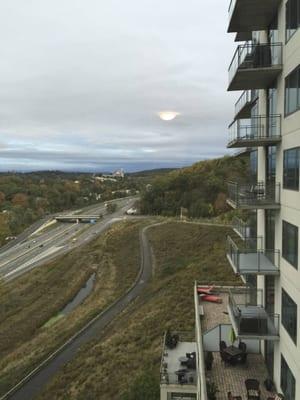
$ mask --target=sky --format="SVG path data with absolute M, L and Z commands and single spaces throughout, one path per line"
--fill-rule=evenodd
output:
M 239 94 L 226 92 L 228 77 L 227 70 L 235 48 L 232 35 L 226 33 L 228 18 L 228 0 L 38 0 L 0 0 L 0 170 L 33 170 L 54 169 L 84 171 L 110 171 L 121 167 L 128 171 L 189 165 L 199 160 L 226 155 L 227 127 L 233 116 L 233 106 Z M 180 113 L 173 121 L 162 121 L 157 114 L 165 109 Z

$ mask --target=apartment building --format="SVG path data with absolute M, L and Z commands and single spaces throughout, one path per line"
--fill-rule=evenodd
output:
M 300 286 L 299 255 L 300 197 L 299 174 L 300 142 L 300 28 L 300 0 L 232 0 L 229 7 L 229 19 L 228 32 L 233 32 L 237 46 L 229 70 L 229 91 L 241 91 L 234 109 L 233 121 L 229 126 L 228 148 L 250 149 L 250 167 L 249 180 L 242 182 L 229 182 L 228 187 L 228 203 L 241 214 L 234 222 L 234 233 L 227 238 L 227 258 L 234 272 L 244 280 L 244 287 L 216 287 L 223 303 L 219 306 L 202 303 L 198 292 L 199 284 L 195 282 L 195 335 L 190 339 L 175 333 L 178 344 L 173 348 L 167 348 L 164 342 L 161 366 L 161 400 L 209 400 L 212 383 L 217 385 L 218 391 L 215 395 L 217 399 L 227 399 L 228 391 L 245 399 L 244 381 L 250 377 L 260 382 L 261 400 L 272 398 L 272 393 L 265 389 L 264 383 L 267 378 L 274 382 L 273 393 L 283 393 L 285 400 L 300 400 Z M 237 341 L 242 341 L 247 347 L 248 358 L 247 367 L 225 368 L 219 355 L 221 341 L 227 341 L 233 329 Z M 192 352 L 196 354 L 196 369 L 181 373 L 181 366 Z M 213 368 L 208 368 L 206 357 L 210 353 L 214 355 Z
M 239 43 L 229 68 L 229 91 L 243 91 L 235 105 L 233 121 L 229 127 L 229 137 L 228 148 L 253 147 L 250 157 L 251 175 L 248 182 L 230 182 L 228 203 L 233 207 L 242 210 L 245 220 L 236 220 L 235 229 L 243 240 L 238 244 L 232 238 L 228 238 L 228 258 L 233 268 L 253 290 L 261 290 L 263 295 L 262 299 L 268 322 L 267 326 L 260 325 L 258 335 L 261 340 L 261 348 L 270 376 L 274 381 L 278 391 L 282 392 L 287 400 L 300 400 L 300 285 L 299 260 L 300 197 L 299 176 L 300 128 L 300 31 L 300 0 L 232 0 L 229 9 L 229 23 L 228 32 L 235 32 L 235 40 Z

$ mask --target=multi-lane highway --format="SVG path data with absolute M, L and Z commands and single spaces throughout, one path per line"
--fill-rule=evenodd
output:
M 108 214 L 103 203 L 99 205 L 80 210 L 73 211 L 72 214 L 85 213 L 103 215 L 95 224 L 79 223 L 63 223 L 59 222 L 52 225 L 43 230 L 39 229 L 36 233 L 32 232 L 18 241 L 11 247 L 0 253 L 0 277 L 5 280 L 9 280 L 13 279 L 29 270 L 46 262 L 60 254 L 65 253 L 76 247 L 91 240 L 110 226 L 114 222 L 124 216 L 125 211 L 131 207 L 136 200 L 132 198 L 126 198 L 115 201 L 117 204 L 117 211 L 112 214 Z

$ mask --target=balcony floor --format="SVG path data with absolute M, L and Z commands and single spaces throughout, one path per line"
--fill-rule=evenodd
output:
M 258 354 L 249 354 L 248 356 L 247 365 L 226 366 L 223 363 L 218 352 L 214 352 L 213 355 L 214 359 L 212 367 L 212 371 L 207 371 L 206 375 L 211 381 L 216 383 L 219 391 L 217 394 L 217 400 L 223 400 L 227 398 L 227 394 L 230 390 L 234 396 L 240 395 L 244 399 L 246 399 L 246 391 L 244 383 L 246 379 L 251 378 L 257 379 L 260 383 L 261 395 L 261 400 L 265 400 L 273 394 L 272 392 L 267 392 L 263 384 L 264 380 L 269 376 L 262 356 Z
M 239 253 L 239 260 L 240 260 L 238 273 L 243 274 L 255 274 L 270 275 L 279 274 L 279 270 L 270 260 L 265 254 L 251 253 Z
M 282 70 L 282 65 L 274 66 L 260 68 L 238 68 L 233 77 L 228 87 L 228 91 L 242 90 L 261 89 L 266 89 L 269 87 L 271 87 L 275 80 Z
M 176 348 L 172 349 L 165 348 L 166 353 L 164 354 L 163 361 L 165 363 L 167 363 L 167 372 L 169 380 L 169 384 L 173 384 L 174 385 L 178 384 L 178 380 L 177 376 L 175 372 L 185 367 L 180 365 L 179 357 L 186 356 L 186 353 L 196 352 L 196 342 L 181 342 L 179 341 Z M 193 384 L 183 385 L 192 388 L 197 386 L 197 374 L 196 370 L 189 370 L 188 377 L 193 377 Z
M 227 146 L 227 148 L 236 148 L 251 147 L 255 147 L 271 145 L 275 145 L 281 142 L 281 137 L 279 136 L 268 136 L 270 137 L 256 138 L 248 138 L 244 137 L 235 139 L 229 142 Z

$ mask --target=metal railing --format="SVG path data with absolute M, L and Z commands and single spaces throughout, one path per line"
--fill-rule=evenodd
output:
M 238 330 L 239 335 L 260 336 L 279 336 L 279 314 L 273 313 L 269 313 L 263 305 L 263 292 L 261 289 L 243 288 L 244 289 L 239 288 L 235 289 L 230 289 L 229 294 L 228 303 L 233 317 Z
M 269 138 L 274 141 L 274 139 L 280 140 L 281 136 L 281 115 L 277 114 L 275 114 L 268 116 L 256 116 L 249 119 L 240 119 L 233 121 L 233 123 L 229 125 L 229 138 L 228 147 L 232 144 L 237 141 L 242 141 L 245 146 L 247 146 L 247 142 L 260 141 L 265 141 Z
M 227 253 L 236 270 L 237 273 L 242 274 L 266 274 L 264 273 L 273 274 L 278 274 L 280 265 L 280 251 L 276 249 L 263 249 L 263 237 L 247 238 L 239 245 L 229 236 L 227 236 Z
M 232 221 L 232 226 L 234 230 L 238 233 L 241 238 L 246 239 L 244 238 L 250 237 L 250 228 L 248 224 L 244 221 L 237 217 L 234 217 Z
M 229 82 L 231 82 L 236 73 L 238 69 L 246 69 L 269 68 L 275 66 L 282 66 L 282 43 L 267 44 L 267 43 L 262 44 L 252 43 L 247 42 L 247 43 L 238 46 L 234 54 L 233 58 L 229 67 Z
M 237 115 L 246 105 L 250 105 L 251 104 L 257 99 L 258 95 L 258 91 L 256 90 L 245 90 L 241 95 L 235 104 L 235 115 Z
M 270 206 L 274 206 L 280 205 L 280 183 L 272 183 L 260 182 L 243 184 L 234 182 L 228 182 L 228 200 L 237 208 L 257 208 Z

